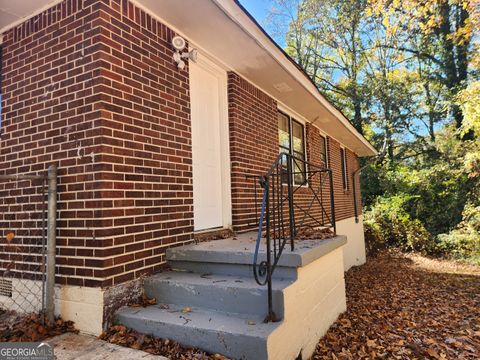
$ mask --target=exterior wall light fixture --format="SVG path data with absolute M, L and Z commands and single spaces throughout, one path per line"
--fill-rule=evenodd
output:
M 185 58 L 196 62 L 198 58 L 198 50 L 195 48 L 189 51 L 183 51 L 186 47 L 186 40 L 179 36 L 172 37 L 172 45 L 176 52 L 173 55 L 173 60 L 176 62 L 178 69 L 182 70 L 186 67 Z

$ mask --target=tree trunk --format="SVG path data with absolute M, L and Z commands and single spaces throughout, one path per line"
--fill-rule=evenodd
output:
M 440 15 L 441 19 L 439 29 L 439 35 L 443 44 L 442 55 L 446 80 L 445 84 L 449 90 L 451 101 L 455 101 L 457 95 L 465 86 L 468 74 L 468 51 L 470 39 L 462 39 L 462 42 L 456 43 L 452 36 L 454 32 L 465 26 L 469 18 L 469 14 L 467 10 L 463 8 L 462 4 L 450 5 L 449 0 L 442 0 L 440 7 Z M 461 109 L 457 104 L 452 104 L 451 111 L 457 128 L 461 128 L 463 124 L 463 114 Z M 462 136 L 464 140 L 473 138 L 473 133 Z M 454 18 L 456 21 L 455 28 L 451 25 Z M 455 16 L 452 16 L 452 5 L 454 8 Z
M 461 90 L 465 88 L 468 75 L 468 65 L 469 61 L 468 57 L 469 49 L 470 39 L 465 39 L 465 41 L 461 43 L 457 44 L 456 48 L 457 60 L 457 78 L 456 95 Z M 465 26 L 468 21 L 469 15 L 468 11 L 461 5 L 456 5 L 458 13 L 457 30 Z M 461 109 L 458 105 L 454 105 L 453 111 L 457 128 L 460 128 L 463 124 L 463 114 Z M 473 131 L 470 131 L 462 136 L 462 140 L 473 140 L 475 135 Z
M 385 133 L 386 139 L 386 147 L 388 158 L 389 159 L 391 164 L 393 164 L 394 160 L 394 142 L 392 138 L 392 132 L 391 127 L 388 123 Z
M 354 102 L 354 115 L 353 124 L 356 129 L 359 133 L 363 135 L 363 126 L 361 107 L 361 103 L 360 99 L 355 99 Z

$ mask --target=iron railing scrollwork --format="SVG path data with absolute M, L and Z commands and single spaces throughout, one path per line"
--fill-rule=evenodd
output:
M 272 277 L 286 245 L 290 243 L 290 250 L 294 251 L 295 239 L 299 239 L 307 233 L 311 234 L 327 229 L 336 233 L 332 169 L 315 165 L 293 155 L 285 153 L 280 153 L 266 175 L 257 178 L 263 191 L 262 201 L 258 218 L 258 230 L 253 263 L 254 278 L 259 285 L 268 285 L 268 312 L 265 322 L 280 320 L 273 311 L 272 286 Z M 264 245 L 265 251 L 260 251 Z

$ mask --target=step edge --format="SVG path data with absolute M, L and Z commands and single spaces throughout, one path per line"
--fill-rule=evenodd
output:
M 201 263 L 218 263 L 228 265 L 249 265 L 253 266 L 253 253 L 203 249 L 195 249 L 195 245 L 189 245 L 180 247 L 170 248 L 166 250 L 166 258 L 168 262 L 173 262 L 177 261 Z M 305 266 L 314 261 L 324 256 L 347 243 L 347 237 L 344 235 L 338 235 L 331 238 L 319 240 L 317 245 L 307 250 L 300 253 L 294 253 L 284 252 L 280 258 L 277 267 L 296 268 Z M 258 263 L 266 259 L 266 251 L 259 252 Z
M 168 324 L 181 327 L 196 328 L 188 323 L 183 325 L 170 322 L 164 320 L 162 321 L 160 317 L 154 318 L 148 318 L 144 316 L 137 315 L 137 313 L 129 312 L 128 309 L 133 309 L 126 306 L 118 309 L 114 316 L 115 323 L 122 323 L 118 320 L 122 317 L 129 319 L 135 319 L 141 321 L 149 321 L 150 323 L 161 324 Z M 257 314 L 246 314 L 226 313 L 209 309 L 193 307 L 192 311 L 200 311 L 204 313 L 211 313 L 236 321 L 238 321 L 246 325 L 245 321 L 255 321 L 256 325 L 263 324 L 262 316 Z M 223 329 L 202 327 L 200 328 L 207 331 L 227 333 L 246 336 L 249 337 L 259 338 L 258 334 L 250 334 L 243 332 L 236 331 L 229 332 Z M 262 331 L 268 331 L 267 337 L 261 337 L 266 340 L 271 334 L 283 324 L 283 320 L 275 323 L 267 323 L 270 324 L 275 324 L 269 329 L 262 329 Z M 161 308 L 157 310 L 161 313 Z M 166 304 L 170 306 L 175 304 Z

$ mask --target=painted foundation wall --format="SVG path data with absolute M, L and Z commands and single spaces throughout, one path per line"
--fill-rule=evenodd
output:
M 100 288 L 93 288 L 77 286 L 63 286 L 57 285 L 55 288 L 55 315 L 60 316 L 65 320 L 70 320 L 75 322 L 75 328 L 84 333 L 97 336 L 102 332 L 104 304 L 104 290 Z M 12 297 L 0 296 L 0 307 L 16 311 L 20 313 L 27 313 L 40 311 L 42 307 L 41 300 L 41 281 L 25 279 L 12 279 Z
M 118 308 L 133 303 L 137 303 L 143 292 L 143 280 L 136 280 L 105 288 L 95 288 L 75 286 L 57 286 L 55 294 L 55 311 L 57 316 L 61 316 L 65 320 L 69 320 L 74 321 L 76 329 L 83 333 L 96 336 L 100 335 L 107 327 L 114 313 Z
M 128 304 L 137 302 L 143 292 L 143 280 L 136 280 L 105 288 L 95 288 L 79 286 L 59 285 L 55 285 L 55 316 L 59 316 L 64 320 L 69 320 L 75 322 L 75 328 L 82 333 L 96 336 L 100 335 L 109 323 L 115 311 L 120 307 Z M 16 311 L 20 313 L 37 313 L 42 310 L 41 295 L 41 289 L 42 285 L 41 281 L 25 279 L 12 279 L 12 289 L 11 296 L 6 296 L 0 295 L 0 308 L 3 308 Z
M 331 325 L 346 308 L 346 300 L 343 264 L 343 247 L 340 247 L 304 267 L 299 268 L 297 282 L 285 289 L 284 296 L 285 311 L 284 322 L 268 339 L 268 349 L 269 359 L 287 360 L 296 359 L 300 351 L 303 359 L 307 359 L 312 355 L 319 340 L 326 332 Z
M 55 299 L 55 308 L 56 316 L 60 315 L 62 319 L 74 321 L 76 329 L 83 333 L 96 336 L 100 335 L 103 329 L 104 292 L 102 288 L 94 288 L 74 286 L 64 286 L 56 288 Z
M 366 263 L 366 257 L 363 222 L 363 215 L 358 216 L 358 223 L 356 223 L 354 217 L 339 221 L 336 223 L 337 229 L 337 234 L 347 236 L 347 243 L 344 247 L 344 270 L 346 271 L 353 266 L 357 266 Z

